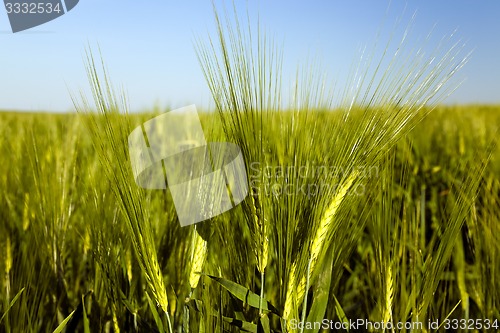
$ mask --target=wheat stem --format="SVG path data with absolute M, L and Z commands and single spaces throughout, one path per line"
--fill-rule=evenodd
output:
M 303 333 L 305 325 L 306 316 L 307 304 L 307 291 L 304 296 L 304 300 L 302 310 L 302 316 L 301 320 L 302 324 L 303 324 L 301 328 L 300 333 Z M 306 292 L 309 288 L 310 282 L 310 273 L 312 260 L 309 260 L 306 275 L 306 283 L 305 288 Z

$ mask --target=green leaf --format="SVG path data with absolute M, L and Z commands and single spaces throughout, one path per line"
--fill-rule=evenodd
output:
M 164 332 L 165 331 L 164 329 L 162 320 L 161 320 L 155 304 L 153 302 L 149 296 L 149 293 L 146 293 L 147 298 L 152 314 L 156 324 L 160 332 Z
M 347 324 L 344 326 L 349 327 L 349 320 L 345 314 L 344 310 L 343 309 L 335 296 L 335 295 L 332 294 L 333 297 L 335 302 L 335 309 L 337 316 L 341 322 Z M 349 332 L 349 329 L 346 330 Z
M 84 333 L 90 333 L 89 320 L 87 314 L 85 300 L 85 296 L 82 296 L 83 317 L 83 319 Z
M 69 314 L 60 324 L 53 332 L 54 333 L 59 333 L 63 331 L 63 330 L 71 319 L 76 311 L 75 309 L 74 311 Z
M 23 287 L 16 295 L 11 301 L 8 307 L 5 312 L 0 319 L 0 324 L 6 316 L 9 311 L 13 306 L 16 302 L 24 290 L 25 288 Z
M 461 237 L 457 237 L 456 242 L 455 249 L 453 257 L 453 262 L 455 269 L 456 279 L 456 283 L 458 287 L 459 291 L 462 308 L 463 312 L 468 314 L 469 308 L 469 294 L 467 290 L 466 283 L 466 264 L 464 250 L 464 245 L 463 241 Z M 469 318 L 465 318 L 466 320 Z
M 205 275 L 219 283 L 222 286 L 238 299 L 251 306 L 258 309 L 259 307 L 260 296 L 254 293 L 250 290 L 234 282 L 225 279 L 220 277 L 217 277 L 205 274 Z M 281 316 L 278 310 L 270 303 L 264 299 L 262 301 L 262 309 L 266 311 L 270 311 L 280 316 Z
M 244 313 L 243 304 L 240 302 L 241 301 L 234 296 L 235 295 L 229 294 L 230 296 L 230 305 L 232 310 L 234 314 L 234 318 L 236 319 L 245 321 L 246 319 L 244 315 Z
M 204 305 L 202 301 L 197 299 L 191 298 L 187 304 L 189 307 L 189 308 L 201 313 L 203 312 L 203 309 Z
M 257 333 L 257 325 L 252 323 L 237 319 L 228 317 L 223 317 L 224 322 L 226 322 L 233 326 L 238 327 L 241 331 Z
M 332 275 L 333 265 L 333 260 L 328 260 L 328 264 L 325 268 L 320 274 L 317 282 L 314 289 L 314 296 L 311 308 L 307 318 L 307 322 L 321 322 L 324 318 L 328 303 L 329 298 Z M 308 333 L 315 333 L 319 331 L 319 327 L 318 329 L 311 328 L 313 329 L 306 329 L 305 332 Z M 329 252 L 326 258 L 334 258 L 331 254 L 334 246 L 330 246 Z
M 257 330 L 258 333 L 269 333 L 271 332 L 270 327 L 269 319 L 267 315 L 263 315 L 263 316 L 259 318 L 259 320 Z

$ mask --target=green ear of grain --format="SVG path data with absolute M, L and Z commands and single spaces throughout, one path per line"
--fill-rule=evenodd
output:
M 207 241 L 202 238 L 199 234 L 196 228 L 193 232 L 192 243 L 191 264 L 189 276 L 189 282 L 191 289 L 195 289 L 197 287 L 201 274 L 202 269 L 207 257 Z
M 128 106 L 125 96 L 117 97 L 112 86 L 103 61 L 101 57 L 102 74 L 100 73 L 92 52 L 87 51 L 87 72 L 97 112 L 93 112 L 91 105 L 85 96 L 81 94 L 81 101 L 73 100 L 77 111 L 81 114 L 90 134 L 94 148 L 119 208 L 129 236 L 138 262 L 152 296 L 166 316 L 169 323 L 168 327 L 171 332 L 168 301 L 162 269 L 158 260 L 158 252 L 156 247 L 154 226 L 151 218 L 147 198 L 145 192 L 135 184 L 129 163 L 128 146 L 128 136 L 133 128 L 128 113 Z

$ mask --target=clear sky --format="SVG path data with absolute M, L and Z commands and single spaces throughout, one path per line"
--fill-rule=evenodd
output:
M 77 93 L 88 86 L 84 65 L 85 48 L 89 45 L 94 49 L 100 47 L 114 84 L 126 90 L 132 110 L 142 110 L 156 105 L 178 107 L 194 103 L 204 108 L 213 104 L 195 53 L 194 42 L 196 38 L 206 39 L 207 33 L 213 32 L 214 26 L 211 1 L 192 0 L 162 1 L 158 0 L 130 1 L 81 0 L 74 9 L 62 17 L 24 32 L 12 34 L 5 9 L 0 9 L 0 109 L 72 111 L 70 92 Z M 345 82 L 345 72 L 355 62 L 361 48 L 373 46 L 378 29 L 382 26 L 382 41 L 387 40 L 397 19 L 402 18 L 404 27 L 416 11 L 416 18 L 410 37 L 416 41 L 425 37 L 434 27 L 433 36 L 438 39 L 457 30 L 457 38 L 467 42 L 466 50 L 474 50 L 471 60 L 459 74 L 459 78 L 467 81 L 445 102 L 449 103 L 500 103 L 500 0 L 473 1 L 469 0 L 408 1 L 342 0 L 303 1 L 287 0 L 234 1 L 243 14 L 247 6 L 254 19 L 259 12 L 261 23 L 265 30 L 284 45 L 285 68 L 284 79 L 292 77 L 295 63 L 312 58 L 320 59 L 326 71 L 341 85 Z M 217 7 L 221 7 L 222 1 L 216 0 Z M 231 1 L 226 1 L 226 6 L 231 8 Z

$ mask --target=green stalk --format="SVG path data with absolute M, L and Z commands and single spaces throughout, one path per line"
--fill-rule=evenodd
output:
M 261 273 L 261 286 L 260 291 L 259 308 L 259 316 L 262 316 L 262 306 L 264 295 L 264 280 L 265 276 L 264 269 Z
M 302 324 L 301 328 L 300 333 L 303 333 L 305 325 L 307 308 L 308 296 L 308 292 L 310 284 L 310 274 L 312 258 L 308 261 L 308 263 L 306 275 L 306 285 L 304 299 L 302 311 L 301 320 Z

